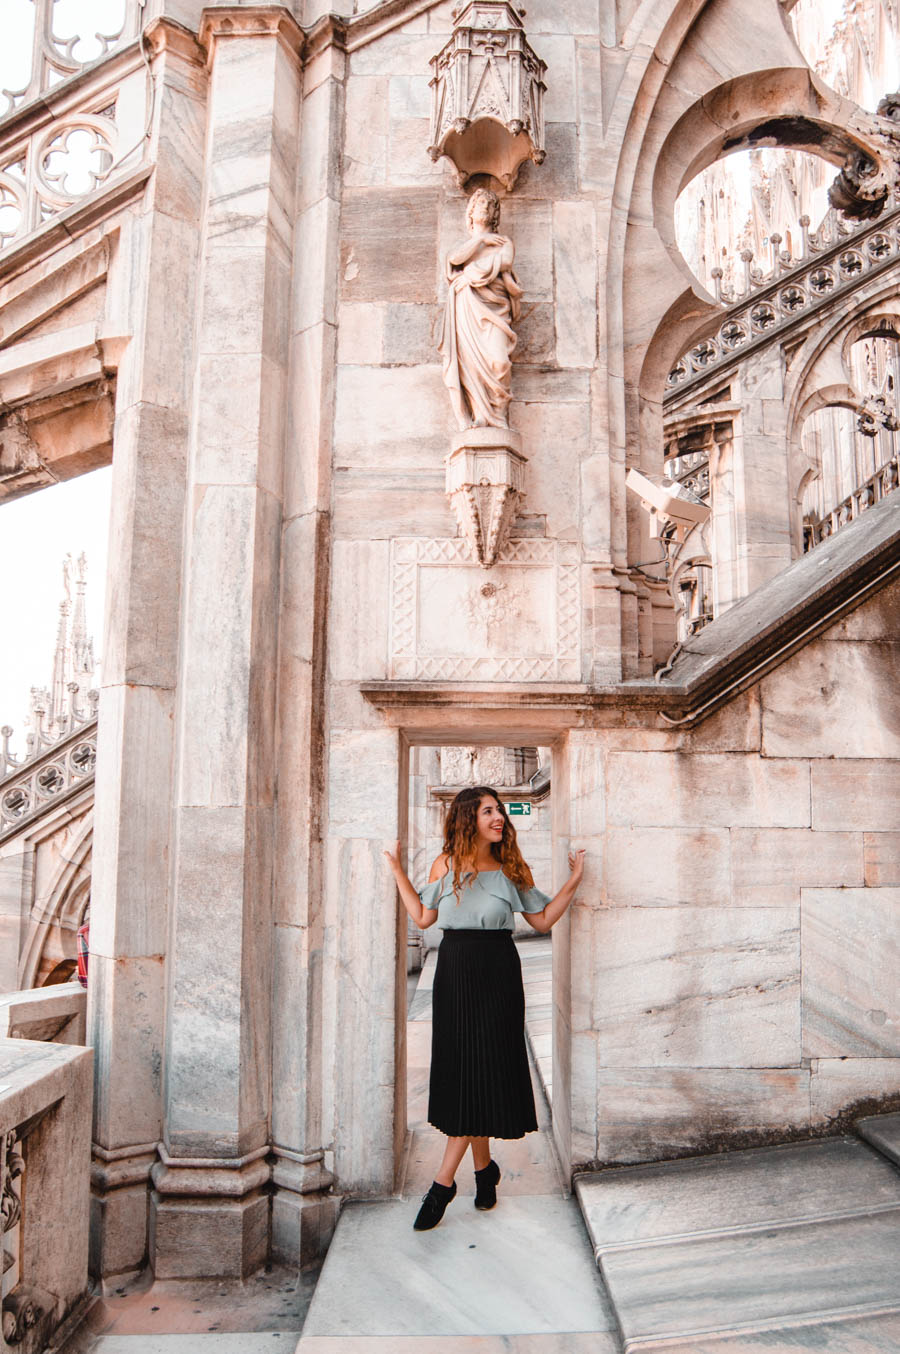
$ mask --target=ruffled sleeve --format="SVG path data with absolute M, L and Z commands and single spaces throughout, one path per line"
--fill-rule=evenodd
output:
M 419 890 L 419 898 L 424 907 L 434 910 L 437 909 L 442 892 L 444 877 L 442 877 L 426 884 L 423 888 Z
M 551 898 L 536 887 L 526 890 L 522 890 L 512 885 L 513 898 L 510 904 L 513 912 L 534 913 L 542 911 Z

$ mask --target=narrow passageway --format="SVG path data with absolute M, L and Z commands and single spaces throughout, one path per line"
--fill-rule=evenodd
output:
M 407 1032 L 409 1139 L 399 1198 L 386 1202 L 348 1205 L 343 1212 L 304 1327 L 298 1354 L 374 1354 L 390 1345 L 391 1354 L 510 1354 L 612 1354 L 620 1349 L 614 1321 L 577 1203 L 568 1193 L 553 1146 L 549 1108 L 543 1087 L 550 1079 L 551 940 L 539 937 L 518 940 L 526 997 L 526 1020 L 530 1045 L 539 1130 L 517 1141 L 495 1141 L 491 1148 L 503 1174 L 494 1211 L 477 1213 L 472 1204 L 475 1189 L 471 1158 L 467 1155 L 457 1175 L 458 1194 L 433 1232 L 417 1233 L 411 1228 L 421 1196 L 430 1185 L 441 1156 L 443 1139 L 426 1121 L 431 1031 L 431 990 L 436 952 L 429 952 L 410 1004 Z

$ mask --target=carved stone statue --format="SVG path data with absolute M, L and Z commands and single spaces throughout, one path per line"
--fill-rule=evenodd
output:
M 512 324 L 519 318 L 521 290 L 513 271 L 514 247 L 510 239 L 497 233 L 500 211 L 499 197 L 488 189 L 476 189 L 469 201 L 467 215 L 469 237 L 453 248 L 447 256 L 446 267 L 449 286 L 440 347 L 443 363 L 443 375 L 460 428 L 508 427 L 508 408 L 510 401 L 511 356 L 517 340 Z

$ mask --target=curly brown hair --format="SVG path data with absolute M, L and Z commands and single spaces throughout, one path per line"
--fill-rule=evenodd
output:
M 465 876 L 476 873 L 477 843 L 478 839 L 477 816 L 482 799 L 487 795 L 496 801 L 503 820 L 503 834 L 500 842 L 491 844 L 491 853 L 508 879 L 519 888 L 528 889 L 533 888 L 533 876 L 518 847 L 515 829 L 496 790 L 486 786 L 476 786 L 462 790 L 451 803 L 445 820 L 443 850 L 453 869 L 453 889 L 458 904 L 460 897 L 460 889 Z

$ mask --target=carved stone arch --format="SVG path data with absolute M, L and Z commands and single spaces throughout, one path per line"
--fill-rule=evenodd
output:
M 38 985 L 41 965 L 49 939 L 61 928 L 74 934 L 89 902 L 94 815 L 92 810 L 86 816 L 63 861 L 53 877 L 42 905 L 33 909 L 19 967 L 19 988 L 27 988 Z
M 842 165 L 850 154 L 867 155 L 866 140 L 846 129 L 853 124 L 854 106 L 826 87 L 805 65 L 751 72 L 717 87 L 692 105 L 674 124 L 661 148 L 653 179 L 653 225 L 685 287 L 673 300 L 647 347 L 638 383 L 642 398 L 659 402 L 667 374 L 676 361 L 702 334 L 712 317 L 726 312 L 701 285 L 682 255 L 675 237 L 675 205 L 678 195 L 695 176 L 717 160 L 762 143 L 816 154 L 836 165 Z
M 893 325 L 900 337 L 900 278 L 896 276 L 881 280 L 877 290 L 862 290 L 849 297 L 841 308 L 832 313 L 827 322 L 813 332 L 794 359 L 786 381 L 787 431 L 789 451 L 797 446 L 803 425 L 811 413 L 828 405 L 845 405 L 856 409 L 860 394 L 853 388 L 849 362 L 850 348 L 875 326 L 883 323 Z
M 802 502 L 806 487 L 817 472 L 803 451 L 802 431 L 810 416 L 827 407 L 843 407 L 857 412 L 862 394 L 854 387 L 849 360 L 852 346 L 876 327 L 890 325 L 900 339 L 900 277 L 881 279 L 877 291 L 857 292 L 819 328 L 814 331 L 796 356 L 787 377 L 785 393 L 787 409 L 787 444 L 793 537 L 796 550 L 802 549 Z
M 900 342 L 900 277 L 894 281 L 893 310 L 882 301 L 855 318 L 849 325 L 842 336 L 841 347 L 845 363 L 849 366 L 850 352 L 854 345 L 861 340 L 868 337 L 880 336 Z

